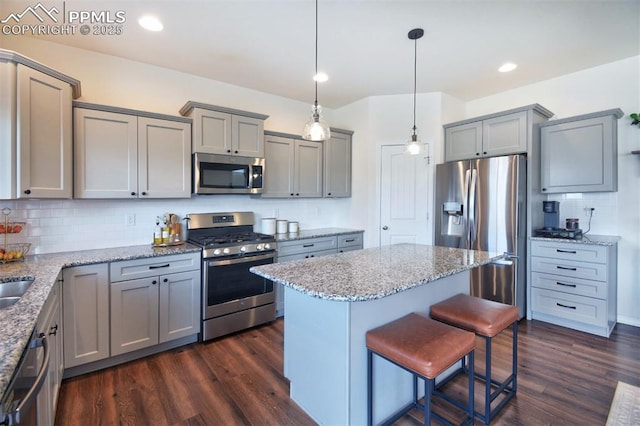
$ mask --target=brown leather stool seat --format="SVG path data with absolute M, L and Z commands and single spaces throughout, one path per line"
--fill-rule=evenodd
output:
M 382 424 L 391 424 L 415 407 L 422 409 L 425 414 L 425 425 L 430 425 L 432 416 L 447 424 L 446 420 L 431 411 L 431 395 L 450 399 L 435 389 L 435 378 L 457 362 L 469 355 L 469 404 L 464 410 L 468 413 L 463 424 L 472 424 L 474 415 L 473 390 L 473 360 L 476 335 L 431 319 L 427 315 L 419 313 L 411 313 L 403 317 L 381 326 L 366 333 L 366 341 L 368 360 L 368 424 L 372 425 L 373 417 L 372 395 L 373 391 L 373 354 L 380 356 L 413 374 L 414 395 L 413 402 L 404 407 L 385 420 Z M 425 393 L 424 404 L 418 403 L 417 378 L 425 379 Z
M 488 424 L 491 420 L 515 394 L 517 389 L 517 324 L 519 312 L 517 307 L 463 294 L 459 294 L 436 304 L 432 305 L 430 311 L 431 318 L 475 333 L 485 339 L 486 347 L 486 361 L 485 376 L 476 372 L 475 376 L 485 381 L 485 399 L 484 412 L 475 412 L 476 416 Z M 491 379 L 491 339 L 511 325 L 512 327 L 512 373 L 508 378 L 501 382 Z M 491 410 L 491 403 L 505 391 L 505 396 L 495 408 Z M 457 373 L 465 371 L 464 360 L 461 369 Z M 492 393 L 492 386 L 498 388 Z M 445 380 L 441 385 L 449 381 Z M 448 379 L 453 378 L 454 374 Z

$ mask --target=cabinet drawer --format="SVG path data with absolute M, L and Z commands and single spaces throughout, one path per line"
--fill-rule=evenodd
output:
M 307 259 L 308 258 L 318 257 L 336 254 L 336 249 L 328 249 L 330 250 L 325 250 L 310 252 L 300 253 L 292 255 L 288 255 L 284 256 L 279 255 L 277 258 L 277 262 L 280 263 L 290 261 Z
M 567 243 L 563 243 L 544 241 L 532 241 L 532 256 L 537 256 L 550 257 L 556 259 L 601 263 L 607 263 L 607 246 Z
M 578 278 L 582 278 L 591 280 L 606 281 L 608 276 L 607 273 L 607 265 L 605 264 L 583 262 L 579 262 L 541 257 L 532 257 L 532 271 L 556 275 L 565 277 Z
M 571 278 L 555 275 L 550 275 L 536 272 L 532 272 L 532 286 L 549 290 L 596 298 L 605 300 L 607 296 L 608 283 L 601 281 L 586 280 L 578 278 Z
M 110 263 L 110 281 L 114 282 L 148 277 L 166 274 L 200 269 L 201 263 L 201 257 L 199 252 L 176 255 L 163 256 L 125 261 L 115 262 Z
M 600 299 L 596 299 L 537 288 L 532 288 L 532 311 L 548 314 L 574 321 L 600 326 L 607 325 L 607 305 L 606 301 Z
M 358 246 L 360 248 L 362 248 L 363 242 L 363 234 L 359 233 L 355 234 L 339 235 L 338 238 L 338 249 L 342 248 Z
M 278 257 L 301 253 L 305 253 L 333 249 L 335 254 L 335 250 L 337 247 L 337 238 L 334 236 L 330 237 L 323 237 L 306 239 L 291 241 L 286 241 L 278 244 Z

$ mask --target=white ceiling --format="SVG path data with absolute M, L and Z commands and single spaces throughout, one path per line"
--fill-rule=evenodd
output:
M 319 84 L 318 103 L 334 109 L 368 96 L 412 93 L 414 42 L 406 37 L 409 30 L 420 26 L 426 32 L 418 42 L 418 92 L 442 91 L 463 100 L 469 100 L 640 54 L 640 0 L 568 1 L 511 0 L 507 1 L 407 0 L 319 0 L 319 69 L 329 74 L 329 82 Z M 135 60 L 310 103 L 313 98 L 315 4 L 313 0 L 112 0 L 56 1 L 41 0 L 46 7 L 55 5 L 66 10 L 105 11 L 124 11 L 126 16 L 122 35 L 48 36 L 50 41 Z M 143 30 L 137 24 L 138 17 L 145 13 L 155 14 L 164 22 L 165 30 L 157 34 Z M 0 20 L 38 2 L 2 0 L 0 4 Z M 497 69 L 505 60 L 517 63 L 519 68 L 508 74 L 498 74 Z

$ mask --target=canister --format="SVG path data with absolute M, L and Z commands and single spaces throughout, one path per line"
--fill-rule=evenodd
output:
M 288 221 L 286 220 L 277 220 L 276 223 L 277 233 L 280 234 L 287 233 L 288 227 Z
M 294 221 L 290 221 L 288 224 L 288 232 L 291 233 L 297 233 L 299 230 L 299 226 L 298 222 Z
M 274 218 L 265 218 L 261 219 L 261 232 L 265 234 L 274 235 L 276 232 L 276 219 Z

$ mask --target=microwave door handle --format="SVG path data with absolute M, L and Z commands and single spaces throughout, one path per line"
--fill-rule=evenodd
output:
M 41 333 L 32 343 L 32 347 L 37 347 L 42 346 L 44 350 L 44 357 L 42 363 L 41 369 L 40 369 L 33 385 L 22 399 L 14 411 L 8 414 L 10 418 L 10 424 L 20 424 L 21 419 L 20 418 L 21 413 L 33 403 L 37 397 L 39 392 L 43 385 L 48 373 L 50 357 L 50 347 L 45 334 Z

